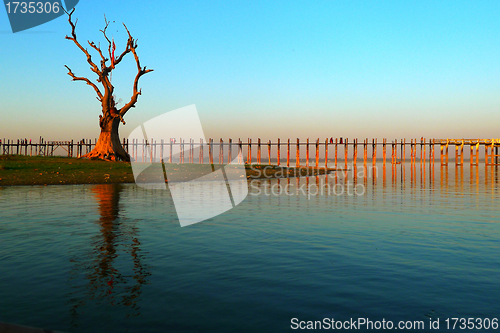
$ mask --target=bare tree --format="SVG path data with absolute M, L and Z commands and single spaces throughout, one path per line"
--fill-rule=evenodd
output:
M 103 30 L 100 30 L 103 34 L 107 44 L 107 52 L 106 57 L 100 46 L 91 41 L 87 41 L 91 48 L 98 52 L 100 59 L 100 67 L 93 62 L 91 55 L 87 49 L 82 46 L 78 40 L 75 32 L 77 21 L 73 22 L 72 15 L 75 8 L 68 13 L 68 20 L 72 29 L 71 36 L 66 36 L 65 38 L 74 42 L 79 49 L 84 53 L 91 70 L 97 75 L 97 82 L 101 84 L 103 90 L 101 91 L 98 86 L 86 77 L 77 77 L 68 66 L 64 66 L 69 70 L 68 74 L 72 77 L 73 81 L 84 81 L 94 89 L 102 106 L 102 113 L 99 117 L 99 123 L 101 130 L 99 138 L 94 149 L 89 153 L 83 156 L 92 159 L 119 160 L 130 161 L 130 157 L 121 145 L 118 130 L 121 121 L 125 125 L 124 116 L 130 108 L 134 107 L 141 92 L 138 88 L 138 83 L 141 76 L 154 70 L 141 67 L 139 58 L 136 52 L 137 46 L 137 41 L 131 35 L 125 24 L 123 24 L 128 35 L 127 43 L 124 51 L 116 57 L 114 56 L 115 48 L 114 41 L 112 42 L 107 35 L 106 32 L 110 22 L 105 19 L 105 25 Z M 133 85 L 133 92 L 129 102 L 119 109 L 117 109 L 114 93 L 114 87 L 111 82 L 110 78 L 110 74 L 128 53 L 132 53 L 135 59 L 137 70 Z

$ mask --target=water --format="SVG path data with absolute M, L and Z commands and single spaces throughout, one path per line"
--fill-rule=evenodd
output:
M 0 321 L 69 332 L 271 332 L 292 331 L 292 317 L 302 322 L 332 318 L 343 321 L 362 317 L 374 321 L 422 321 L 428 331 L 430 321 L 440 319 L 440 331 L 446 331 L 445 318 L 500 318 L 500 247 L 499 170 L 493 167 L 439 167 L 421 169 L 418 164 L 414 171 L 410 166 L 380 169 L 377 177 L 322 177 L 252 181 L 249 196 L 237 207 L 210 220 L 184 228 L 179 225 L 169 192 L 145 190 L 132 185 L 33 186 L 0 188 Z

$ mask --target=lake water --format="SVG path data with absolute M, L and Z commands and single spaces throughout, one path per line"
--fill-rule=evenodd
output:
M 143 189 L 133 185 L 28 186 L 0 188 L 0 321 L 69 332 L 286 332 L 299 325 L 328 318 L 337 321 L 365 318 L 373 322 L 423 322 L 426 329 L 439 318 L 439 331 L 447 331 L 446 318 L 500 318 L 500 312 L 500 168 L 439 166 L 412 169 L 408 163 L 404 168 L 379 167 L 378 176 L 346 175 L 251 181 L 249 196 L 235 208 L 204 222 L 180 228 L 169 191 Z

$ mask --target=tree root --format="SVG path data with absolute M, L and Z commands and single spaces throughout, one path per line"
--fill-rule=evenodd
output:
M 95 149 L 90 152 L 80 157 L 83 158 L 87 158 L 93 160 L 98 159 L 108 161 L 121 161 L 130 162 L 130 155 L 126 153 L 124 154 L 126 155 L 110 152 L 108 151 L 104 152 L 96 151 Z

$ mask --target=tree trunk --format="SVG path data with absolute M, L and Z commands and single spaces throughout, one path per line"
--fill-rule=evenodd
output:
M 100 159 L 112 161 L 120 160 L 129 162 L 130 158 L 129 154 L 124 149 L 121 144 L 118 132 L 118 128 L 120 123 L 120 118 L 118 117 L 106 116 L 101 121 L 101 133 L 94 149 L 89 153 L 83 156 L 84 158 L 95 159 Z

